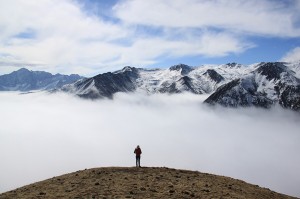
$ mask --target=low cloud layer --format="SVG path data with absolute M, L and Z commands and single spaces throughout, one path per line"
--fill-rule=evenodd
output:
M 292 7 L 285 3 L 265 0 L 254 0 L 248 1 L 242 0 L 229 2 L 220 0 L 210 1 L 206 1 L 190 0 L 186 1 L 176 0 L 167 0 L 163 1 L 155 0 L 147 2 L 143 2 L 136 0 L 125 0 L 114 7 L 117 16 L 124 21 L 128 23 L 140 24 L 153 26 L 174 27 L 187 28 L 210 27 L 226 29 L 228 31 L 239 31 L 254 34 L 258 34 L 280 36 L 299 36 L 300 31 L 295 24 L 297 21 L 299 5 L 296 1 L 290 1 Z M 251 9 L 255 7 L 258 9 Z M 258 21 L 261 23 L 254 23 Z
M 1 122 L 0 129 L 0 193 L 23 185 L 66 173 L 86 168 L 110 166 L 134 166 L 135 162 L 133 151 L 136 145 L 140 145 L 143 151 L 141 162 L 142 166 L 170 167 L 194 170 L 233 177 L 280 192 L 299 197 L 300 173 L 299 169 L 300 161 L 299 153 L 300 149 L 299 114 L 275 108 L 271 110 L 251 109 L 230 109 L 206 107 L 201 103 L 205 97 L 187 94 L 170 96 L 164 95 L 156 95 L 152 96 L 120 94 L 116 95 L 114 100 L 91 101 L 79 99 L 68 95 L 39 93 L 22 95 L 15 93 L 1 92 L 0 97 Z

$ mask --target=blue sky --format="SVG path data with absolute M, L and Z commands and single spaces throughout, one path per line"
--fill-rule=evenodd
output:
M 37 2 L 33 0 L 8 0 L 0 2 L 0 74 L 5 74 L 23 67 L 33 70 L 45 70 L 53 73 L 78 74 L 88 76 L 119 69 L 127 65 L 138 67 L 167 67 L 179 63 L 183 63 L 194 66 L 205 64 L 221 64 L 231 62 L 250 64 L 265 61 L 286 61 L 291 62 L 300 60 L 300 0 L 238 0 L 234 1 L 216 0 L 153 0 L 149 1 L 137 0 L 44 0 Z

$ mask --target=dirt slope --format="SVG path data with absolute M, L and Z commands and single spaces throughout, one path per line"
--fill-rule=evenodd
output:
M 85 170 L 75 172 L 25 186 L 12 191 L 0 194 L 0 199 L 37 198 L 65 198 L 78 199 L 130 198 L 205 198 L 228 199 L 226 198 L 249 199 L 261 199 L 294 198 L 281 194 L 277 193 L 265 188 L 249 184 L 243 181 L 230 178 L 192 171 L 170 169 L 168 168 L 132 168 L 111 167 L 107 168 L 96 168 Z

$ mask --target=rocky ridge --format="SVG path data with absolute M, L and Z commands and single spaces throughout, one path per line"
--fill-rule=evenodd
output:
M 239 199 L 243 198 L 252 199 L 292 199 L 293 197 L 278 193 L 266 188 L 262 188 L 256 185 L 249 184 L 243 181 L 227 177 L 203 173 L 195 171 L 180 170 L 165 168 L 155 168 L 151 167 L 139 168 L 110 167 L 108 168 L 96 168 L 80 171 L 56 177 L 29 185 L 4 193 L 0 194 L 0 199 L 11 199 L 20 198 L 24 199 L 35 198 L 47 198 L 51 199 L 64 198 L 80 199 L 87 198 L 101 199 L 106 198 L 175 198 L 200 198 L 204 199 L 209 198 L 221 198 L 225 199 L 234 198 Z

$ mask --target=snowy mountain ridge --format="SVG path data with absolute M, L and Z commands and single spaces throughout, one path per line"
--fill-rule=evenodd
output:
M 246 74 L 234 80 L 219 87 L 205 102 L 211 104 L 219 104 L 225 106 L 230 106 L 234 107 L 241 106 L 250 106 L 252 105 L 267 108 L 279 103 L 283 107 L 295 110 L 300 110 L 300 80 L 297 76 L 299 75 L 299 67 L 295 65 L 278 62 L 270 62 L 268 63 L 261 63 L 255 66 Z
M 93 77 L 79 80 L 77 82 L 63 86 L 61 90 L 67 92 L 86 98 L 94 99 L 101 98 L 113 98 L 113 95 L 118 92 L 144 92 L 148 94 L 163 93 L 174 94 L 176 93 L 189 92 L 196 94 L 211 94 L 204 103 L 213 104 L 218 104 L 231 107 L 244 106 L 270 107 L 275 104 L 280 104 L 281 106 L 295 110 L 299 110 L 300 104 L 300 62 L 291 63 L 275 62 L 263 62 L 250 65 L 243 65 L 235 63 L 231 63 L 219 65 L 204 65 L 197 67 L 193 67 L 183 64 L 174 65 L 166 69 L 150 69 L 138 68 L 127 66 L 122 69 L 117 71 L 100 74 Z
M 179 64 L 171 67 L 168 69 L 147 69 L 131 67 L 127 66 L 122 69 L 112 73 L 110 72 L 98 75 L 94 77 L 79 81 L 73 84 L 64 86 L 63 91 L 70 91 L 73 93 L 93 98 L 112 97 L 110 96 L 102 95 L 102 90 L 97 87 L 97 82 L 101 81 L 103 86 L 104 79 L 113 83 L 107 86 L 114 86 L 114 91 L 118 92 L 135 91 L 142 91 L 150 94 L 159 93 L 172 93 L 191 92 L 197 94 L 210 93 L 216 89 L 219 85 L 229 81 L 243 74 L 244 66 L 234 67 L 228 67 L 227 72 L 221 65 L 218 69 L 213 66 L 206 66 L 194 68 L 183 64 Z M 121 88 L 116 88 L 121 86 L 121 83 L 125 83 L 129 87 L 123 89 Z M 228 72 L 229 69 L 232 72 Z

